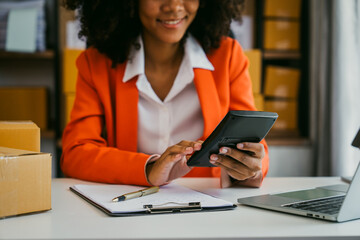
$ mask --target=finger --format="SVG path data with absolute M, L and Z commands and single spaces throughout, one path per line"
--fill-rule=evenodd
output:
M 188 142 L 187 143 L 188 146 L 193 147 L 194 151 L 197 151 L 201 149 L 203 141 L 199 140 L 198 141 L 194 141 Z
M 202 145 L 202 142 L 204 142 L 200 140 L 196 141 L 186 141 L 184 140 L 180 142 L 176 145 L 182 146 L 186 146 L 188 149 L 186 150 L 190 150 L 189 146 L 190 147 L 192 148 L 192 151 L 197 151 L 201 149 Z M 189 154 L 193 153 L 191 152 L 192 153 L 187 153 Z
M 174 164 L 179 161 L 185 156 L 184 154 L 176 153 L 166 153 L 168 154 L 164 154 L 154 163 L 157 165 L 162 166 L 166 166 L 170 167 Z
M 236 173 L 242 176 L 247 176 L 249 177 L 254 175 L 257 170 L 258 172 L 258 168 L 252 169 L 245 165 L 231 158 L 224 155 L 220 155 L 212 154 L 210 157 L 210 162 L 217 166 L 222 167 L 223 167 L 229 172 L 233 172 L 234 174 Z M 217 158 L 217 159 L 215 162 L 214 160 Z
M 199 140 L 193 143 L 195 144 L 193 146 L 195 151 L 199 151 L 202 147 L 202 145 L 203 141 Z
M 194 149 L 191 145 L 186 144 L 182 143 L 178 143 L 178 144 L 168 147 L 166 151 L 168 155 L 169 154 L 181 154 L 185 155 L 193 153 Z
M 251 172 L 251 174 L 247 173 L 244 173 L 233 170 L 235 169 L 231 169 L 224 167 L 223 167 L 230 177 L 231 177 L 238 180 L 246 180 L 246 179 L 254 177 L 256 174 L 255 172 Z
M 195 142 L 194 142 L 193 146 L 193 150 L 196 151 L 197 151 L 201 150 L 203 141 L 199 140 Z M 189 160 L 192 155 L 193 154 L 189 154 L 186 156 L 186 160 Z
M 256 158 L 250 155 L 239 150 L 226 147 L 222 147 L 221 149 L 220 147 L 220 156 L 223 155 L 229 156 L 232 157 L 222 161 L 237 161 L 241 163 L 246 166 L 252 170 L 257 171 L 261 169 L 261 159 Z
M 252 152 L 254 157 L 261 159 L 263 159 L 265 155 L 265 152 L 264 145 L 260 143 L 244 142 L 243 143 L 239 143 L 235 146 L 237 146 L 237 149 L 241 150 L 248 151 Z
M 162 155 L 162 159 L 170 162 L 179 160 L 179 158 L 186 156 L 186 160 L 187 159 L 189 158 L 187 156 L 191 154 L 195 151 L 196 151 L 200 150 L 202 145 L 202 141 L 194 141 L 196 142 L 190 141 L 186 141 L 184 140 L 172 146 L 168 147 L 164 153 Z M 170 158 L 169 159 L 166 157 L 170 156 L 174 156 L 178 154 L 180 154 L 180 156 L 177 156 L 176 159 Z

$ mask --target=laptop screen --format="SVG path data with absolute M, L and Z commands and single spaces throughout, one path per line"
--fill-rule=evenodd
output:
M 359 148 L 360 148 L 360 128 L 352 143 L 352 146 Z

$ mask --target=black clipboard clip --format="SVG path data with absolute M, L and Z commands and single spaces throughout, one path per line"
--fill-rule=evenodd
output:
M 143 208 L 149 213 L 155 214 L 158 213 L 173 213 L 186 212 L 201 211 L 202 209 L 200 202 L 179 203 L 174 202 L 167 202 L 167 203 L 156 205 L 149 204 L 147 205 L 143 205 Z M 167 206 L 165 205 L 170 205 L 168 204 L 177 205 L 175 206 Z

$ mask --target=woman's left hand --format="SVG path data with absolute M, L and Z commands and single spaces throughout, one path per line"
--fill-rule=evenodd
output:
M 218 154 L 212 154 L 210 157 L 210 161 L 211 163 L 224 169 L 228 174 L 231 178 L 238 180 L 243 181 L 244 185 L 259 187 L 261 183 L 262 173 L 262 160 L 265 155 L 265 150 L 263 144 L 259 143 L 243 142 L 245 143 L 239 143 L 236 145 L 237 149 L 233 148 L 225 147 L 221 147 Z

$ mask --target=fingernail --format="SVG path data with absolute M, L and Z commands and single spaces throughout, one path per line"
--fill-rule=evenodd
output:
M 214 165 L 216 165 L 218 158 L 218 156 L 217 156 L 213 154 L 213 155 L 210 156 L 210 158 L 209 162 Z
M 188 147 L 187 146 L 186 151 L 191 153 L 193 150 L 193 148 L 192 147 Z
M 224 147 L 220 149 L 220 153 L 228 153 L 229 150 L 227 150 L 229 149 Z
M 200 149 L 201 148 L 201 144 L 200 143 L 196 143 L 194 146 L 195 149 Z
M 237 148 L 240 149 L 242 149 L 244 146 L 244 144 L 240 143 L 238 145 L 237 143 Z
M 210 160 L 209 162 L 214 165 L 216 165 L 216 161 Z

